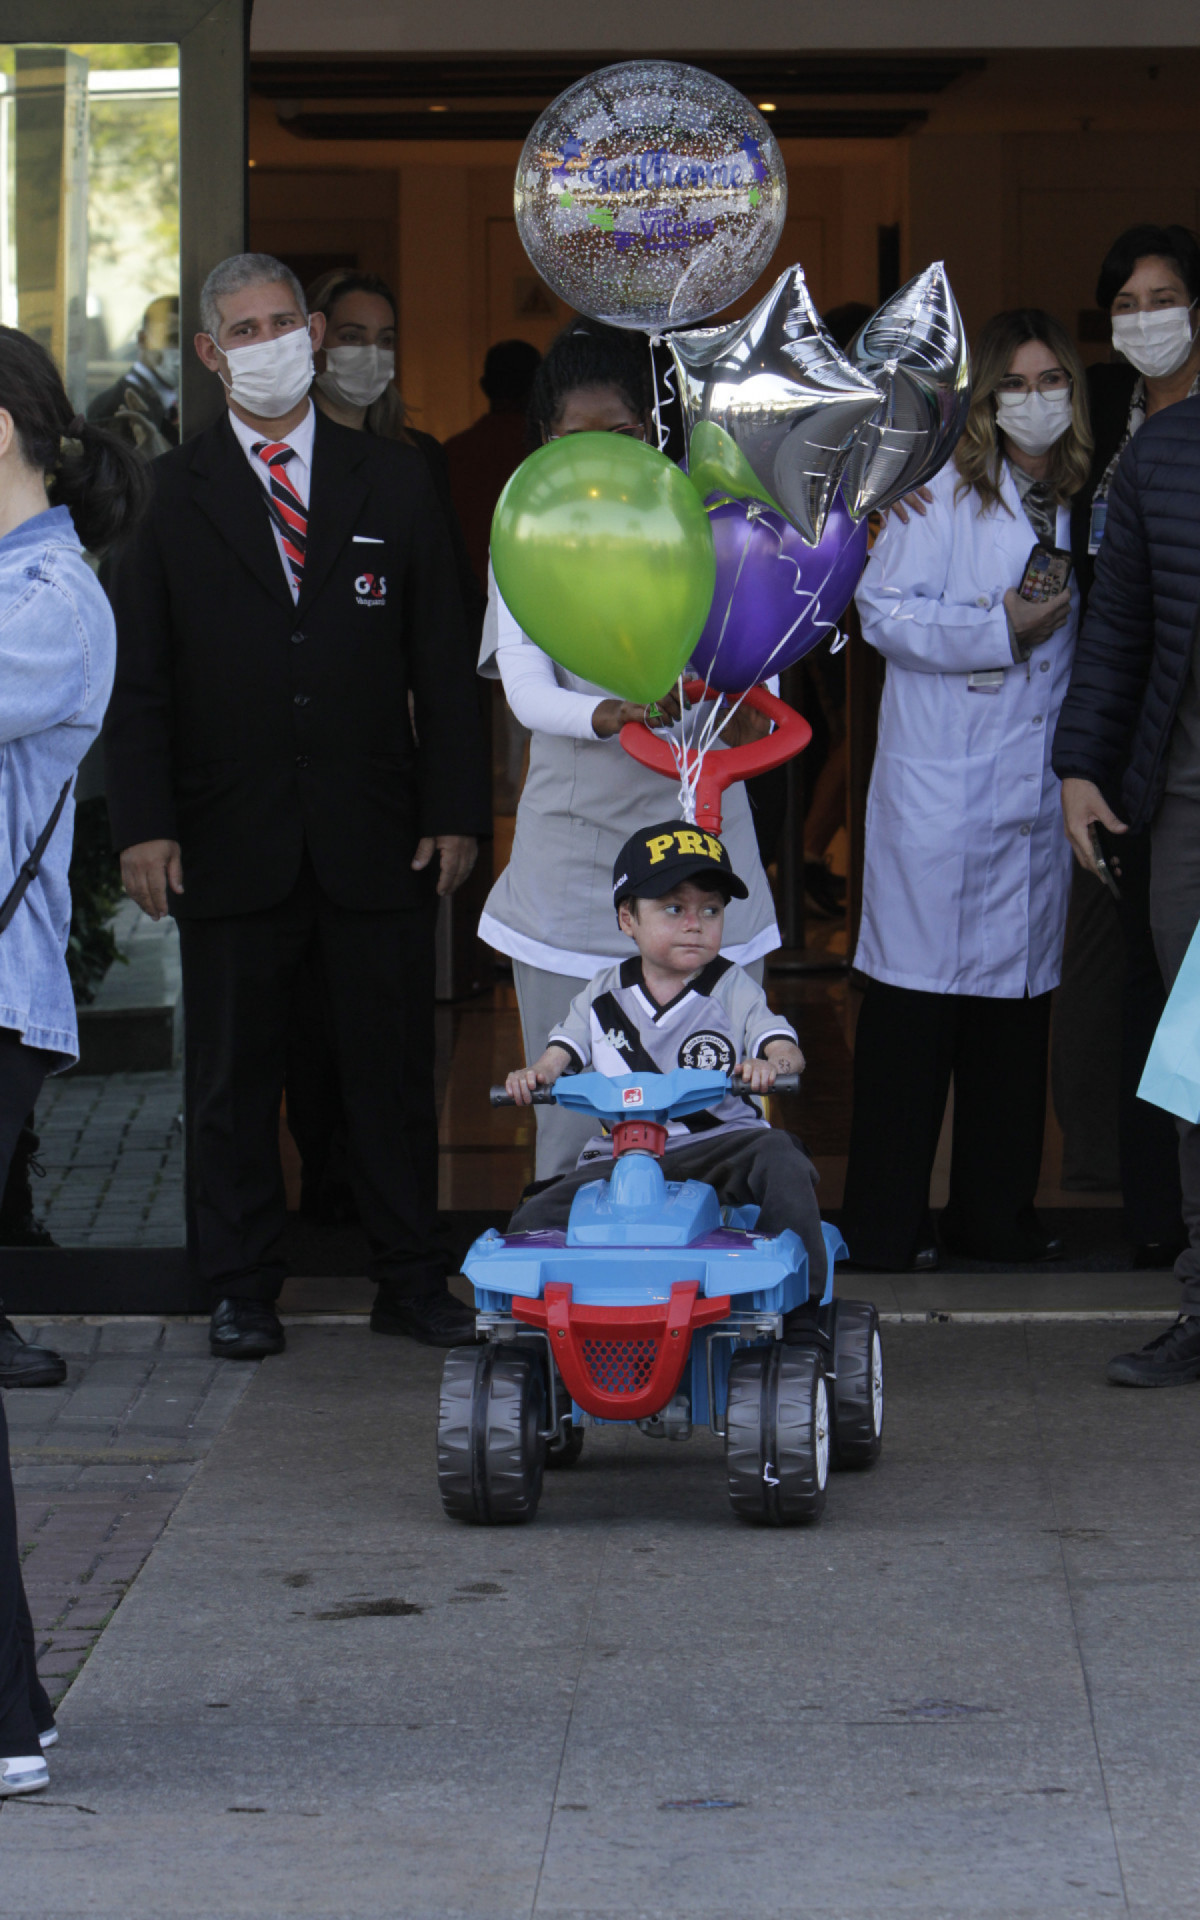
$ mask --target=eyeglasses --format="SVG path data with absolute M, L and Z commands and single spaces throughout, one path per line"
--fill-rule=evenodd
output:
M 1070 376 L 1061 368 L 1046 369 L 1032 386 L 1023 376 L 1006 375 L 997 382 L 993 390 L 997 394 L 1015 397 L 1020 397 L 1035 391 L 1044 394 L 1070 392 L 1073 384 Z
M 644 441 L 646 436 L 644 426 L 639 423 L 619 425 L 600 429 L 574 429 L 566 433 L 547 433 L 544 437 L 545 443 L 551 443 L 565 437 L 572 437 L 575 433 L 587 431 L 600 431 Z

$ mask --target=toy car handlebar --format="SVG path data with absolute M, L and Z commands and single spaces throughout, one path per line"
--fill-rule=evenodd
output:
M 801 1085 L 801 1075 L 797 1073 L 779 1073 L 769 1091 L 773 1093 L 798 1093 Z M 490 1105 L 494 1108 L 512 1106 L 517 1104 L 502 1085 L 492 1086 L 489 1093 Z M 556 1104 L 554 1089 L 539 1089 L 533 1092 L 530 1104 L 538 1105 Z M 727 1083 L 729 1092 L 746 1091 L 745 1082 L 731 1075 Z

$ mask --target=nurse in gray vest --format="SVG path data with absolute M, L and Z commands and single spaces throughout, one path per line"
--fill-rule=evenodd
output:
M 518 809 L 511 859 L 489 894 L 478 928 L 482 940 L 511 958 L 527 1063 L 536 1060 L 573 999 L 599 970 L 631 952 L 612 911 L 612 864 L 623 843 L 639 828 L 670 813 L 673 791 L 670 781 L 630 759 L 618 742 L 622 725 L 645 718 L 645 707 L 619 699 L 559 666 L 520 630 L 489 572 L 489 600 L 479 664 L 481 675 L 501 679 L 509 707 L 531 734 L 528 772 Z M 552 346 L 536 376 L 530 403 L 531 437 L 537 444 L 580 431 L 611 431 L 645 440 L 650 426 L 649 356 L 629 335 L 589 320 L 574 321 Z M 761 982 L 765 955 L 781 944 L 772 899 L 760 858 L 744 786 L 735 783 L 725 795 L 722 834 L 735 871 L 747 882 L 748 899 L 732 902 L 726 916 L 724 954 Z M 592 1120 L 553 1106 L 537 1109 L 536 1179 L 543 1181 L 571 1170 L 593 1129 Z M 740 737 L 730 728 L 724 738 L 730 746 Z

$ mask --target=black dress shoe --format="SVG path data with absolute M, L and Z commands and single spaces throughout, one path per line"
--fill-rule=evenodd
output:
M 284 1330 L 271 1304 L 260 1300 L 241 1298 L 227 1298 L 219 1302 L 210 1319 L 210 1352 L 217 1358 L 256 1360 L 283 1352 L 285 1344 Z
M 370 1329 L 376 1333 L 406 1336 L 426 1345 L 447 1348 L 474 1342 L 477 1337 L 475 1310 L 463 1304 L 445 1288 L 416 1296 L 404 1294 L 394 1287 L 381 1285 L 370 1318 Z
M 1035 1242 L 1030 1250 L 1022 1256 L 1025 1261 L 1059 1261 L 1065 1257 L 1067 1250 L 1067 1242 L 1062 1236 L 1045 1235 Z
M 1174 1239 L 1167 1241 L 1141 1243 L 1134 1246 L 1131 1265 L 1135 1271 L 1160 1271 L 1173 1268 L 1177 1259 L 1188 1244 L 1187 1239 Z
M 0 1388 L 27 1388 L 59 1385 L 66 1379 L 66 1363 L 56 1351 L 27 1343 L 7 1318 L 0 1315 Z

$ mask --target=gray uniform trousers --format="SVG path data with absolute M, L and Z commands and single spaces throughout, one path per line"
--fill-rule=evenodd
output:
M 554 973 L 514 959 L 513 972 L 527 1066 L 533 1063 L 545 1050 L 550 1032 L 565 1018 L 572 1000 L 589 984 L 585 979 Z M 535 1108 L 536 1140 L 535 1179 L 539 1181 L 557 1178 L 572 1171 L 585 1145 L 597 1132 L 596 1119 L 555 1106 Z M 762 959 L 746 964 L 743 969 L 761 987 L 765 963 Z
M 758 1205 L 761 1211 L 756 1231 L 771 1237 L 789 1227 L 800 1236 L 808 1255 L 810 1296 L 823 1293 L 827 1275 L 827 1257 L 816 1194 L 818 1175 L 797 1137 L 779 1128 L 746 1127 L 696 1135 L 680 1146 L 671 1145 L 663 1157 L 663 1172 L 669 1181 L 699 1180 L 714 1187 L 723 1206 Z M 587 1183 L 610 1178 L 614 1162 L 607 1158 L 576 1168 L 520 1204 L 510 1223 L 510 1232 L 566 1228 L 574 1195 Z
M 1168 793 L 1153 826 L 1151 844 L 1150 919 L 1155 947 L 1166 988 L 1170 991 L 1200 919 L 1200 801 Z M 1200 1315 L 1200 1126 L 1178 1120 L 1183 1216 L 1190 1242 L 1178 1259 L 1174 1270 L 1183 1287 L 1181 1310 L 1188 1315 Z

